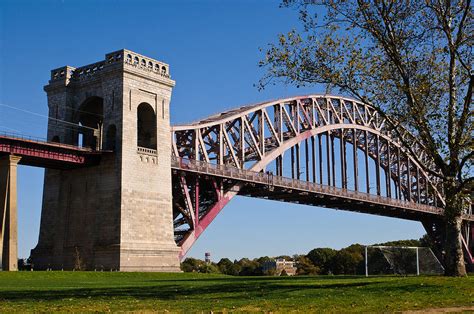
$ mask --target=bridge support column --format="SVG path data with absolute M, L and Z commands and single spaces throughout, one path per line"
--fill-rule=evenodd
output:
M 0 260 L 2 264 L 2 270 L 7 271 L 18 271 L 17 258 L 17 165 L 21 158 L 17 156 L 9 155 L 0 157 L 0 240 Z

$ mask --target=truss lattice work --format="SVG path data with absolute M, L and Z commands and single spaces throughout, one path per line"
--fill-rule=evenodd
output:
M 409 132 L 399 125 L 395 125 L 382 115 L 374 108 L 351 99 L 326 95 L 313 95 L 285 99 L 246 106 L 220 113 L 187 125 L 172 126 L 173 158 L 173 187 L 175 238 L 184 255 L 195 241 L 226 204 L 236 195 L 241 195 L 355 211 L 422 221 L 427 229 L 435 230 L 443 213 L 444 201 L 442 187 L 437 175 L 439 171 L 421 143 Z M 466 239 L 470 239 L 472 214 L 469 204 L 465 211 L 466 227 Z

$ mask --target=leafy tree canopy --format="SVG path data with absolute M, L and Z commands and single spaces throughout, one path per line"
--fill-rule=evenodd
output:
M 448 274 L 465 275 L 460 233 L 462 221 L 461 215 L 466 208 L 466 200 L 472 198 L 474 177 L 472 169 L 474 158 L 472 89 L 474 84 L 473 59 L 474 27 L 471 0 L 458 0 L 448 1 L 430 0 L 418 1 L 364 0 L 283 0 L 282 6 L 298 9 L 303 31 L 294 30 L 279 36 L 278 42 L 268 46 L 260 66 L 267 69 L 266 75 L 259 82 L 260 89 L 278 81 L 299 86 L 326 84 L 328 93 L 333 89 L 374 107 L 389 121 L 402 143 L 412 156 L 438 183 L 445 196 L 445 265 Z M 434 167 L 420 160 L 412 145 L 403 137 L 400 125 L 412 132 L 420 142 Z

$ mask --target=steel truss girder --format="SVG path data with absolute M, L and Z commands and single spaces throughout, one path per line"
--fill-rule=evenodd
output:
M 221 169 L 231 168 L 255 172 L 265 171 L 266 167 L 275 161 L 277 176 L 283 175 L 283 169 L 291 169 L 294 178 L 303 179 L 317 183 L 317 169 L 319 169 L 319 183 L 336 186 L 336 179 L 341 182 L 343 188 L 348 190 L 348 180 L 351 175 L 346 164 L 350 162 L 358 167 L 353 167 L 354 183 L 356 193 L 363 186 L 359 181 L 359 168 L 358 155 L 361 151 L 365 158 L 365 166 L 366 191 L 375 192 L 380 196 L 384 185 L 386 197 L 431 206 L 444 206 L 444 200 L 438 178 L 434 174 L 439 172 L 422 145 L 415 137 L 399 125 L 393 125 L 374 108 L 351 99 L 325 95 L 297 97 L 242 107 L 221 113 L 187 125 L 172 126 L 173 155 L 179 163 L 186 160 L 209 163 Z M 182 246 L 183 255 L 221 209 L 236 195 L 243 189 L 247 191 L 249 185 L 238 180 L 228 180 L 219 187 L 216 180 L 211 188 L 218 197 L 212 196 L 205 205 L 203 201 L 195 201 L 200 207 L 194 214 L 201 220 L 196 224 L 196 218 L 189 225 L 188 233 L 178 243 Z M 369 159 L 375 161 L 376 189 L 372 190 L 369 185 Z M 340 166 L 341 172 L 336 175 L 335 139 L 339 140 Z M 292 153 L 292 163 L 288 165 L 283 157 L 289 149 Z M 323 183 L 323 168 L 327 168 L 327 182 Z M 328 207 L 339 208 L 335 202 L 328 202 Z M 277 197 L 275 189 L 266 198 Z M 338 201 L 346 206 L 350 206 L 346 200 Z M 383 172 L 386 182 L 380 181 Z M 178 193 L 187 189 L 173 189 Z M 200 198 L 210 197 L 200 193 Z M 184 212 L 194 212 L 191 207 Z M 352 149 L 347 149 L 345 145 L 352 145 Z M 181 200 L 190 198 L 184 194 Z M 322 146 L 322 139 L 327 143 Z M 180 202 L 185 205 L 191 202 Z M 174 169 L 187 170 L 180 167 Z M 188 189 L 194 189 L 189 184 Z

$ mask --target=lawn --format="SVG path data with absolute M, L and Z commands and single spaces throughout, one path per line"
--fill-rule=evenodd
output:
M 156 310 L 177 312 L 190 311 L 263 311 L 267 312 L 308 311 L 344 312 L 348 311 L 363 312 L 433 309 L 458 307 L 474 310 L 474 277 L 460 278 L 430 277 L 351 277 L 329 276 L 305 277 L 232 277 L 221 275 L 191 274 L 92 272 L 0 272 L 0 312 L 11 311 L 101 311 Z

